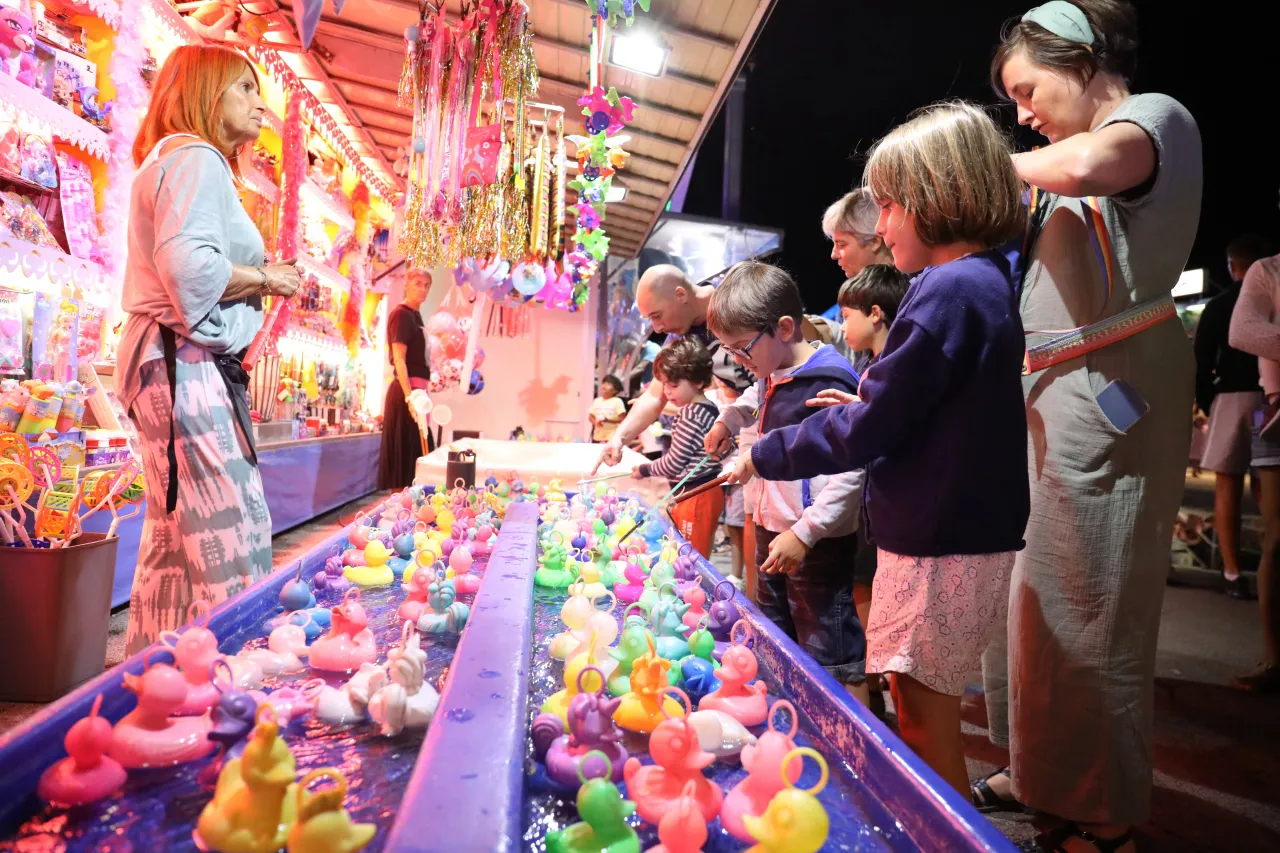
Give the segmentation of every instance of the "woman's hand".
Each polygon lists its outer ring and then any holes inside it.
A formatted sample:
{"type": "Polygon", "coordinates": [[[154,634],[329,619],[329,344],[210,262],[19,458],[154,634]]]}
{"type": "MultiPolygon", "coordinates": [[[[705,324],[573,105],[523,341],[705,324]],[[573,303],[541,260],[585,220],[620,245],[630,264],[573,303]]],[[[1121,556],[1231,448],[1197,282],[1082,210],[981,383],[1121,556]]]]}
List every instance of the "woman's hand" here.
{"type": "Polygon", "coordinates": [[[806,401],[806,405],[810,407],[827,407],[846,404],[859,401],[860,398],[856,395],[835,389],[827,389],[819,392],[817,396],[806,401]]]}
{"type": "Polygon", "coordinates": [[[300,274],[297,268],[297,257],[286,261],[268,265],[261,268],[266,280],[263,288],[268,295],[288,297],[292,296],[300,286],[300,274]]]}

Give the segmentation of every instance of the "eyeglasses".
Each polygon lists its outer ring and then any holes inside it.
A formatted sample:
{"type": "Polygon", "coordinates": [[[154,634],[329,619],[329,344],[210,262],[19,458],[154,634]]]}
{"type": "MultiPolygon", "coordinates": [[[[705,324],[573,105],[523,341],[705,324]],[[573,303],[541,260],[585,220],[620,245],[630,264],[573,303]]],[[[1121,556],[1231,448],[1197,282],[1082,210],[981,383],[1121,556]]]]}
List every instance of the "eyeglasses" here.
{"type": "Polygon", "coordinates": [[[764,335],[768,334],[772,330],[767,329],[759,332],[750,342],[740,349],[721,344],[721,348],[726,352],[733,356],[744,358],[749,358],[751,350],[761,339],[764,335]]]}

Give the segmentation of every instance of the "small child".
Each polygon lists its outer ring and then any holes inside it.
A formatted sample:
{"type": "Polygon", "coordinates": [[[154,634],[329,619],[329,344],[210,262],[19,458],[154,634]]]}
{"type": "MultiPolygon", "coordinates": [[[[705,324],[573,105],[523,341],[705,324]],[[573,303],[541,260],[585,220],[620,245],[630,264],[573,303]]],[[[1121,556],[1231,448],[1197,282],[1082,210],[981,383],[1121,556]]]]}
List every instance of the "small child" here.
{"type": "MultiPolygon", "coordinates": [[[[730,546],[730,573],[727,577],[739,591],[745,590],[744,559],[744,533],[745,526],[744,489],[740,484],[723,486],[725,507],[722,520],[724,530],[730,546]]],[[[717,394],[713,399],[722,413],[737,402],[741,396],[737,390],[717,376],[715,382],[717,394]]],[[[736,450],[720,460],[723,470],[730,470],[736,458],[736,450]]]]}
{"type": "MultiPolygon", "coordinates": [[[[687,336],[676,340],[662,349],[654,360],[654,376],[662,383],[665,398],[680,410],[673,428],[669,448],[656,461],[638,466],[633,474],[639,477],[664,477],[674,486],[694,471],[682,488],[682,493],[718,477],[722,471],[720,463],[707,457],[703,449],[704,438],[718,417],[718,409],[704,394],[713,381],[712,358],[708,349],[695,337],[687,336]]],[[[714,533],[723,508],[723,490],[712,488],[673,507],[672,519],[679,531],[701,555],[709,559],[714,545],[714,533]]]]}
{"type": "Polygon", "coordinates": [[[600,397],[595,398],[589,409],[589,419],[593,429],[593,442],[606,442],[611,439],[626,415],[626,406],[620,396],[622,389],[622,381],[614,375],[607,375],[600,382],[600,397]]]}
{"type": "MultiPolygon", "coordinates": [[[[844,283],[839,292],[837,302],[842,311],[844,336],[852,352],[871,352],[871,363],[880,356],[901,303],[910,285],[911,277],[886,264],[867,265],[858,275],[844,283]]],[[[875,549],[867,539],[865,525],[859,528],[859,546],[853,562],[853,597],[860,621],[864,626],[868,625],[873,594],[873,584],[877,566],[875,549]]],[[[827,389],[818,394],[814,404],[831,405],[852,402],[857,398],[834,389],[827,389]]],[[[872,682],[872,690],[878,689],[878,678],[872,682]]]]}
{"type": "MultiPolygon", "coordinates": [[[[865,704],[868,700],[864,674],[865,636],[852,599],[851,559],[856,551],[862,484],[862,471],[751,485],[746,495],[756,529],[757,604],[765,614],[865,704]]],[[[712,295],[708,311],[708,327],[737,362],[759,378],[750,416],[762,437],[819,413],[805,403],[823,389],[839,389],[853,395],[860,379],[848,360],[833,345],[813,346],[802,339],[803,305],[797,285],[785,271],[763,263],[747,261],[733,266],[712,295]]],[[[716,431],[737,432],[747,424],[728,411],[716,431]]]]}
{"type": "Polygon", "coordinates": [[[891,687],[902,739],[956,790],[970,795],[959,722],[963,687],[1007,613],[1010,576],[1028,519],[1027,432],[1021,373],[1025,344],[1007,258],[997,249],[1024,232],[1026,215],[1009,145],[988,115],[974,106],[956,103],[930,107],[880,141],[869,156],[865,179],[882,211],[877,228],[901,270],[917,271],[877,362],[869,368],[859,387],[860,401],[827,408],[796,425],[769,432],[740,457],[735,474],[782,480],[867,468],[866,517],[880,552],[868,631],[867,669],[892,675],[891,687]]]}
{"type": "Polygon", "coordinates": [[[911,277],[886,264],[873,264],[867,266],[855,277],[846,281],[839,291],[837,302],[841,310],[845,340],[853,351],[868,350],[878,358],[883,349],[900,304],[910,285],[911,277]]]}

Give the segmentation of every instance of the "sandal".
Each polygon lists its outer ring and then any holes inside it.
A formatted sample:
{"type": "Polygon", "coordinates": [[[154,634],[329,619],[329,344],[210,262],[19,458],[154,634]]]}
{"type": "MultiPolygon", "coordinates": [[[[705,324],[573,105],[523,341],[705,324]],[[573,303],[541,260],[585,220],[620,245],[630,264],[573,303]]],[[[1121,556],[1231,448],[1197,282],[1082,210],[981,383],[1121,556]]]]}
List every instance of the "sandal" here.
{"type": "Polygon", "coordinates": [[[1235,689],[1260,694],[1268,694],[1280,692],[1280,664],[1269,664],[1251,674],[1238,677],[1232,681],[1230,686],[1235,689]]]}
{"type": "Polygon", "coordinates": [[[1134,840],[1131,828],[1115,838],[1103,839],[1091,832],[1080,827],[1077,823],[1069,821],[1056,829],[1039,834],[1034,841],[1044,853],[1067,853],[1064,843],[1071,838],[1078,838],[1094,846],[1099,853],[1115,853],[1126,844],[1134,840]]]}
{"type": "Polygon", "coordinates": [[[1013,797],[1000,797],[989,784],[989,780],[998,775],[1009,775],[1009,767],[1004,767],[983,778],[971,781],[971,798],[976,809],[981,813],[985,814],[998,811],[1021,812],[1024,807],[1013,797]]]}

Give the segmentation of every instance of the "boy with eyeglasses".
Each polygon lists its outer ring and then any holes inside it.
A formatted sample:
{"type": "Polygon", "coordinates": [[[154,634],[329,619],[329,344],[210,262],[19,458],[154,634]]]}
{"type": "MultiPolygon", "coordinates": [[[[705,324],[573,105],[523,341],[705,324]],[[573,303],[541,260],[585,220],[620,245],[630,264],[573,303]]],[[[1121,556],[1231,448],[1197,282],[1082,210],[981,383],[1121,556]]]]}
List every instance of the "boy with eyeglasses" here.
{"type": "MultiPolygon", "coordinates": [[[[853,566],[857,546],[863,472],[852,472],[785,482],[755,479],[746,484],[746,508],[756,524],[757,603],[764,613],[865,704],[869,700],[864,670],[865,638],[852,596],[853,566]]],[[[856,394],[859,378],[849,361],[830,344],[816,347],[802,340],[803,305],[796,284],[784,270],[758,262],[743,262],[731,269],[713,294],[708,313],[708,326],[726,351],[758,378],[754,405],[728,407],[706,438],[706,449],[720,452],[729,446],[729,437],[755,423],[760,434],[799,423],[820,409],[807,405],[823,390],[856,394]]]]}

